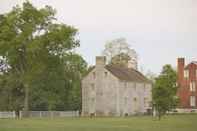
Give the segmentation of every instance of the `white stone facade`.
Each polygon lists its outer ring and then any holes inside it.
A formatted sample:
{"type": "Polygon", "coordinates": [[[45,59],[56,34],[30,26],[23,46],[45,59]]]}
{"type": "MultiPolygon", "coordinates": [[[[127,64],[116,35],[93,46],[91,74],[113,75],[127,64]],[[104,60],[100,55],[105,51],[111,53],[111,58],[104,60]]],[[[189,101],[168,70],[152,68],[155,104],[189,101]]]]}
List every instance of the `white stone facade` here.
{"type": "Polygon", "coordinates": [[[105,63],[99,62],[98,61],[95,67],[87,76],[83,78],[82,83],[82,115],[85,116],[95,115],[96,116],[121,116],[146,113],[148,109],[151,109],[152,94],[151,93],[152,88],[151,83],[145,82],[146,83],[131,81],[127,81],[121,80],[115,76],[109,71],[105,68],[105,63]]]}

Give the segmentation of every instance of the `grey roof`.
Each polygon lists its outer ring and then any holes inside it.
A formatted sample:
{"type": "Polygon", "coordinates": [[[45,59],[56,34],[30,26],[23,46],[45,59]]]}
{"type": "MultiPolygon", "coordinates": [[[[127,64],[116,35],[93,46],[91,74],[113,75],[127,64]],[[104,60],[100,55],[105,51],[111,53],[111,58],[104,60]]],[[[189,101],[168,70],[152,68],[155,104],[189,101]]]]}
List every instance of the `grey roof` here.
{"type": "Polygon", "coordinates": [[[109,71],[115,76],[119,79],[122,80],[127,81],[140,82],[147,83],[151,83],[150,80],[147,79],[143,74],[136,70],[135,69],[117,66],[107,65],[105,68],[109,71]]]}

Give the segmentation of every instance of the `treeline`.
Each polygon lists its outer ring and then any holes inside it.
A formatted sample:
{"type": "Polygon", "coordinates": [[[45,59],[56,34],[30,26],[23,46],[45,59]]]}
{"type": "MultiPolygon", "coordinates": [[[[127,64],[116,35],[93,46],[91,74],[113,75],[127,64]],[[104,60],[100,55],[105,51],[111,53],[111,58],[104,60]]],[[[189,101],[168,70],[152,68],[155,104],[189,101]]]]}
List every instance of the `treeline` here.
{"type": "Polygon", "coordinates": [[[82,77],[86,72],[87,68],[87,64],[84,59],[72,50],[80,46],[79,41],[80,40],[76,39],[77,31],[74,27],[63,24],[58,22],[55,17],[56,10],[49,6],[39,9],[35,8],[29,1],[24,2],[22,7],[17,6],[13,8],[11,12],[0,15],[0,97],[0,110],[13,110],[17,111],[22,110],[26,111],[31,110],[81,110],[81,89],[80,82],[82,77]]]}

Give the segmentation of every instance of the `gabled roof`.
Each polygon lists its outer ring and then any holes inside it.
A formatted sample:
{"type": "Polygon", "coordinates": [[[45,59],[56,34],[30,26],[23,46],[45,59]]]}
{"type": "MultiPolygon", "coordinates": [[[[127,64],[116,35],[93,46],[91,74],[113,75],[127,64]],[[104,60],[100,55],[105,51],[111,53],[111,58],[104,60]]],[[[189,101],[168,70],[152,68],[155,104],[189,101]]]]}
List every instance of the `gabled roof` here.
{"type": "MultiPolygon", "coordinates": [[[[152,82],[143,75],[143,74],[136,70],[132,68],[128,68],[120,66],[114,65],[107,65],[106,64],[105,69],[112,73],[112,75],[113,75],[120,80],[125,81],[145,83],[150,83],[152,82]]],[[[95,70],[95,66],[92,66],[88,71],[86,75],[83,77],[86,77],[94,68],[95,70]]]]}
{"type": "Polygon", "coordinates": [[[197,61],[194,61],[190,62],[197,65],[197,61]]]}
{"type": "Polygon", "coordinates": [[[192,61],[192,62],[188,64],[185,68],[186,69],[188,69],[190,66],[195,65],[196,69],[197,67],[197,61],[192,61]]]}
{"type": "Polygon", "coordinates": [[[104,67],[109,71],[116,77],[121,80],[126,81],[140,82],[151,83],[143,74],[136,70],[131,68],[122,67],[118,66],[117,66],[108,65],[104,67]]]}

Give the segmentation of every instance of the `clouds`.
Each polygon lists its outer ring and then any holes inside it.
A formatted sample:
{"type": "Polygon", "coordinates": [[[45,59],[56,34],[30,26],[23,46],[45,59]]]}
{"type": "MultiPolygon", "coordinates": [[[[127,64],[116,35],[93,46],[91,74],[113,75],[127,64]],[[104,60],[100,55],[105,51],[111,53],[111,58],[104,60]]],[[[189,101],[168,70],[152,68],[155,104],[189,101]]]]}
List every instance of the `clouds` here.
{"type": "MultiPolygon", "coordinates": [[[[50,5],[57,9],[57,16],[59,20],[69,25],[73,25],[79,29],[81,44],[81,46],[79,50],[90,64],[94,64],[95,55],[99,55],[103,48],[105,41],[120,37],[125,37],[132,46],[137,50],[140,57],[140,64],[143,65],[146,70],[149,69],[158,73],[163,64],[169,63],[175,66],[176,64],[176,58],[180,56],[184,56],[188,58],[197,58],[197,36],[197,1],[195,0],[32,0],[33,4],[39,7],[46,5],[50,5]]],[[[21,4],[23,0],[0,0],[0,12],[2,13],[10,10],[13,5],[21,4]]]]}

